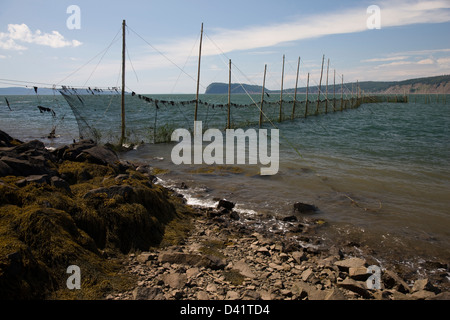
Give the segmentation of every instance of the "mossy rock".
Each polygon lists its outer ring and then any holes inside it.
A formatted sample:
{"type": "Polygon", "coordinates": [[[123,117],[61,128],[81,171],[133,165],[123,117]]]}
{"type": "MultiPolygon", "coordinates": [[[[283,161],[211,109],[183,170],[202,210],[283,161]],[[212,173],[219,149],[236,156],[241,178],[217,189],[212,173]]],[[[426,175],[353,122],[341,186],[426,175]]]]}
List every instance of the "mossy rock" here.
{"type": "Polygon", "coordinates": [[[47,183],[30,183],[20,187],[16,183],[24,177],[3,177],[0,183],[0,299],[101,299],[110,290],[130,289],[136,280],[120,273],[120,260],[123,254],[135,251],[146,251],[163,243],[179,243],[192,228],[190,218],[194,212],[170,191],[160,186],[152,184],[148,177],[131,169],[120,173],[116,167],[85,162],[72,162],[67,160],[54,165],[59,176],[70,184],[70,190],[56,187],[47,183]],[[69,276],[66,272],[69,265],[78,265],[81,270],[81,290],[68,290],[65,282],[69,276]],[[125,175],[120,179],[115,179],[119,173],[125,175]]]}

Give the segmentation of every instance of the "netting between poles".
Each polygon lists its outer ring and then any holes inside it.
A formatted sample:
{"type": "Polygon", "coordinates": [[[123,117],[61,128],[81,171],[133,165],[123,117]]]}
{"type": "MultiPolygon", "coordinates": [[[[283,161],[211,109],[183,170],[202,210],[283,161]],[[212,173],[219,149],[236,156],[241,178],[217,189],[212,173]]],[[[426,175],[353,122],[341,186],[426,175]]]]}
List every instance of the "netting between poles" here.
{"type": "MultiPolygon", "coordinates": [[[[275,96],[268,98],[261,104],[257,96],[251,97],[236,95],[231,98],[244,102],[240,103],[232,102],[229,109],[226,95],[211,95],[198,100],[197,121],[202,121],[202,129],[215,128],[221,130],[253,127],[258,126],[270,126],[283,121],[346,110],[357,107],[363,103],[383,101],[383,97],[352,97],[327,99],[317,101],[317,95],[311,95],[308,100],[296,101],[289,100],[277,101],[275,96]]],[[[167,142],[171,140],[172,133],[175,129],[184,128],[193,132],[195,110],[197,102],[195,98],[189,99],[188,95],[147,96],[132,92],[125,95],[125,134],[126,142],[130,144],[167,142]]],[[[116,87],[110,90],[90,89],[77,89],[63,87],[60,92],[72,109],[78,124],[80,139],[91,139],[97,142],[117,144],[121,137],[121,95],[116,87]]]]}

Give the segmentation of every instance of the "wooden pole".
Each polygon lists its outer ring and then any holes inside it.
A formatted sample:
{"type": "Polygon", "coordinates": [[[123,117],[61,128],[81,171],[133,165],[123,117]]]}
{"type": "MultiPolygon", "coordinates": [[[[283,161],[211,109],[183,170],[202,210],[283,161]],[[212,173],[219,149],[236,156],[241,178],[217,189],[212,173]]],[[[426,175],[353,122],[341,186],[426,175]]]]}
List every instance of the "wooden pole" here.
{"type": "Polygon", "coordinates": [[[227,125],[227,129],[231,129],[231,120],[230,116],[231,112],[231,68],[232,66],[231,59],[229,59],[229,78],[228,95],[228,112],[227,125]]]}
{"type": "Polygon", "coordinates": [[[263,109],[265,89],[266,74],[267,68],[267,64],[265,65],[263,81],[262,92],[261,102],[260,111],[259,126],[260,128],[263,122],[263,109]]]}
{"type": "Polygon", "coordinates": [[[344,93],[343,89],[344,75],[342,75],[341,90],[341,111],[343,111],[343,91],[344,93]]]}
{"type": "Polygon", "coordinates": [[[352,83],[351,99],[350,109],[351,108],[353,108],[353,102],[354,88],[354,83],[352,83]]]}
{"type": "Polygon", "coordinates": [[[296,118],[295,117],[295,111],[297,96],[297,91],[299,75],[299,71],[301,58],[299,56],[298,62],[296,78],[295,90],[294,95],[293,107],[292,114],[292,119],[296,118]]]}
{"type": "Polygon", "coordinates": [[[308,113],[308,109],[309,97],[308,98],[309,90],[309,83],[310,73],[308,73],[307,80],[306,98],[305,109],[305,118],[306,118],[308,113]]]}
{"type": "Polygon", "coordinates": [[[328,59],[327,66],[327,70],[326,87],[326,96],[325,109],[325,113],[328,113],[328,83],[329,73],[329,69],[330,59],[328,59]]]}
{"type": "Polygon", "coordinates": [[[319,83],[318,96],[317,101],[316,116],[319,112],[320,100],[321,89],[321,85],[323,76],[323,71],[324,59],[325,55],[323,55],[321,71],[321,74],[319,83]]]}
{"type": "Polygon", "coordinates": [[[201,61],[202,46],[203,30],[203,24],[202,22],[201,29],[200,43],[199,50],[198,69],[197,85],[196,98],[195,112],[194,117],[194,121],[197,121],[197,117],[199,100],[199,91],[200,79],[201,61]]]}
{"type": "Polygon", "coordinates": [[[336,109],[336,100],[335,96],[336,90],[335,92],[336,82],[336,71],[334,68],[334,75],[333,90],[333,110],[335,113],[336,109]]]}
{"type": "Polygon", "coordinates": [[[285,59],[285,55],[283,55],[282,73],[281,86],[280,100],[279,117],[279,122],[283,121],[282,120],[282,111],[283,95],[284,81],[284,77],[285,59]]]}
{"type": "Polygon", "coordinates": [[[121,134],[120,145],[122,146],[125,140],[125,125],[126,127],[125,120],[125,70],[126,62],[125,64],[126,54],[126,34],[125,36],[126,28],[126,22],[127,21],[123,20],[122,29],[123,36],[122,51],[122,83],[121,104],[121,119],[122,123],[121,128],[121,134]]]}

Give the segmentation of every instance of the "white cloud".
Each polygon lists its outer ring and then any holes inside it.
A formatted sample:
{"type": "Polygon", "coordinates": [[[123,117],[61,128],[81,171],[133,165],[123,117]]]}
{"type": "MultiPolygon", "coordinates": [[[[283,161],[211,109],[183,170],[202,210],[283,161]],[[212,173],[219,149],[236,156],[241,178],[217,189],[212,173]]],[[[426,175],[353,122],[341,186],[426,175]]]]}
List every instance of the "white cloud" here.
{"type": "Polygon", "coordinates": [[[34,32],[25,24],[8,24],[8,33],[0,33],[0,48],[6,50],[15,50],[20,51],[25,50],[28,48],[18,43],[38,44],[39,45],[48,46],[52,48],[73,47],[79,47],[82,43],[77,40],[67,40],[57,31],[53,31],[50,33],[44,33],[38,29],[34,32]]]}
{"type": "MultiPolygon", "coordinates": [[[[329,35],[362,32],[367,30],[367,19],[371,16],[366,12],[367,6],[349,9],[338,12],[323,12],[319,14],[305,17],[300,17],[287,23],[251,26],[241,29],[217,29],[207,32],[207,38],[214,40],[205,43],[202,55],[216,55],[221,51],[225,53],[240,50],[251,50],[276,46],[281,44],[329,35]]],[[[403,1],[382,1],[378,4],[381,10],[381,28],[400,26],[422,23],[438,23],[450,21],[450,1],[446,0],[425,2],[419,1],[401,0],[403,1]]],[[[167,45],[161,50],[167,53],[174,53],[188,50],[192,47],[193,39],[177,39],[172,43],[167,45]]]]}
{"type": "Polygon", "coordinates": [[[367,59],[360,61],[363,62],[385,62],[389,61],[404,60],[408,58],[408,56],[392,56],[394,57],[378,58],[367,59]]]}
{"type": "Polygon", "coordinates": [[[417,62],[417,64],[425,65],[428,64],[433,64],[436,62],[432,59],[428,58],[429,59],[424,59],[417,62]]]}

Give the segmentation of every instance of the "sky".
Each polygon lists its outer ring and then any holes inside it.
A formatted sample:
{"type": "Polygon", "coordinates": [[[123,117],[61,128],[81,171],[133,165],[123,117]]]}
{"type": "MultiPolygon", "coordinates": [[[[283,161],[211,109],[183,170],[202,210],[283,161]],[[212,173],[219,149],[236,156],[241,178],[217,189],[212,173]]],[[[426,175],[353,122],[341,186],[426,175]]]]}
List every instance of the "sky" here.
{"type": "Polygon", "coordinates": [[[64,85],[74,87],[121,87],[122,21],[126,19],[126,80],[126,90],[146,94],[196,93],[201,24],[203,31],[200,81],[200,94],[213,82],[228,82],[228,64],[232,61],[232,82],[262,85],[265,64],[267,68],[266,88],[273,90],[281,89],[283,54],[285,57],[284,88],[295,88],[297,64],[300,56],[299,88],[305,86],[308,72],[313,86],[320,82],[322,60],[324,56],[323,84],[328,79],[329,83],[340,83],[343,75],[345,82],[364,81],[397,81],[414,78],[450,74],[450,0],[427,1],[405,0],[336,1],[262,0],[163,0],[94,1],[76,0],[0,0],[0,88],[18,85],[48,87],[64,85]]]}

